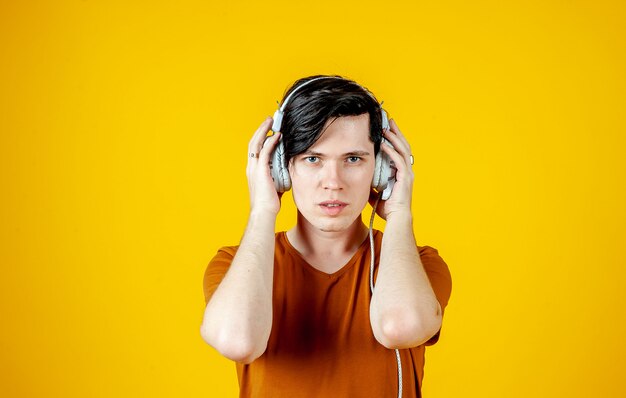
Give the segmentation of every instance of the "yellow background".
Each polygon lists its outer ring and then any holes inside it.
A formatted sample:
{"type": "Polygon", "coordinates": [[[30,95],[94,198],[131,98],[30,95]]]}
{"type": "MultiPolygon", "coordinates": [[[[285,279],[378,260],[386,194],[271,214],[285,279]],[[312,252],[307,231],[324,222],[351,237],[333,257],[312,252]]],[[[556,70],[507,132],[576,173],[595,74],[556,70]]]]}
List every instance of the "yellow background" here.
{"type": "MultiPolygon", "coordinates": [[[[248,138],[296,78],[319,73],[342,74],[372,89],[409,138],[415,155],[415,233],[419,244],[437,247],[453,273],[453,290],[439,343],[428,349],[423,392],[426,397],[626,397],[626,287],[625,134],[626,8],[622,1],[515,1],[347,2],[320,0],[304,6],[296,2],[90,1],[2,1],[0,8],[0,270],[0,397],[207,397],[236,396],[237,388],[234,366],[202,341],[199,331],[203,310],[202,277],[206,265],[219,246],[238,243],[246,221],[248,202],[245,168],[248,138]]],[[[286,195],[276,229],[287,229],[293,224],[294,206],[286,195]]]]}

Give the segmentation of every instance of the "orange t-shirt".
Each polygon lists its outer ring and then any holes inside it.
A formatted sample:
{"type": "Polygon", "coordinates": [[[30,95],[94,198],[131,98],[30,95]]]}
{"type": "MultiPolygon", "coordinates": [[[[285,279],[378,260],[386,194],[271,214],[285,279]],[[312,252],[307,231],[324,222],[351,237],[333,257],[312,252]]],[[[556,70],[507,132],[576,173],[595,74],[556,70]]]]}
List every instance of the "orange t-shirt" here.
{"type": "MultiPolygon", "coordinates": [[[[351,259],[338,272],[327,274],[309,265],[288,241],[285,232],[278,232],[275,239],[272,328],[266,351],[250,365],[236,363],[241,397],[270,397],[274,398],[315,397],[397,397],[397,364],[394,350],[387,349],[376,340],[371,329],[369,314],[370,294],[369,279],[370,258],[369,239],[365,240],[351,259]]],[[[433,247],[418,246],[420,258],[443,311],[451,295],[451,275],[446,264],[433,247]]],[[[404,397],[419,397],[423,374],[425,346],[437,343],[439,332],[424,344],[414,348],[400,350],[402,366],[404,397]]],[[[238,246],[222,247],[208,265],[204,278],[204,293],[206,304],[228,270],[238,246]]],[[[383,232],[374,231],[375,249],[375,276],[377,272],[383,232]]]]}

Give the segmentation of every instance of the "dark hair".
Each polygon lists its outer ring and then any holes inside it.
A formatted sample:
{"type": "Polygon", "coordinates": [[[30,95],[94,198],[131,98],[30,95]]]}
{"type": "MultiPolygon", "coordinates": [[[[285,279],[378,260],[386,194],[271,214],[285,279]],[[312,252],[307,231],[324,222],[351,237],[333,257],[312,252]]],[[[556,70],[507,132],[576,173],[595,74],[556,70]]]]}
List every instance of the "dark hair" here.
{"type": "Polygon", "coordinates": [[[374,143],[375,155],[379,151],[382,135],[382,127],[381,106],[373,95],[364,87],[351,80],[338,76],[315,75],[297,80],[287,91],[283,98],[283,102],[290,93],[297,89],[285,108],[281,131],[285,150],[285,160],[288,165],[291,158],[305,152],[320,138],[324,126],[329,119],[344,116],[356,116],[368,113],[370,122],[370,140],[374,143]],[[296,89],[308,81],[322,77],[327,77],[310,83],[301,88],[296,89]]]}

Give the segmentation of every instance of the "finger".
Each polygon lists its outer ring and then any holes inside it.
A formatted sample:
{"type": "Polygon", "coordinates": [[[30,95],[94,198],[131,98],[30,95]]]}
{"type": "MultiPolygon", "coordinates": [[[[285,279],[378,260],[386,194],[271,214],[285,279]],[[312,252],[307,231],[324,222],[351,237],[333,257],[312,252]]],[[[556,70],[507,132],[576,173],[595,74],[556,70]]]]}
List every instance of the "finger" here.
{"type": "MultiPolygon", "coordinates": [[[[406,143],[402,141],[400,137],[394,134],[386,134],[385,139],[392,145],[396,152],[400,153],[404,157],[408,158],[411,153],[410,147],[406,143]]],[[[381,149],[384,145],[381,145],[381,149]]]]}
{"type": "Polygon", "coordinates": [[[389,121],[390,129],[396,133],[401,136],[404,136],[394,119],[390,119],[389,121]]]}
{"type": "Polygon", "coordinates": [[[389,122],[390,127],[390,131],[392,131],[398,135],[400,137],[401,137],[406,140],[406,138],[402,132],[401,131],[394,119],[391,119],[389,122]]]}
{"type": "Polygon", "coordinates": [[[383,144],[381,148],[385,153],[389,155],[390,159],[394,162],[395,166],[400,174],[407,173],[411,172],[410,166],[409,168],[410,161],[408,156],[404,156],[397,151],[396,149],[392,148],[387,145],[383,144]]]}
{"type": "Polygon", "coordinates": [[[273,119],[268,116],[261,124],[255,132],[252,138],[249,143],[248,149],[250,153],[258,153],[264,141],[267,134],[271,127],[273,119]]]}
{"type": "Polygon", "coordinates": [[[275,134],[267,138],[262,145],[262,147],[260,150],[258,158],[261,163],[269,163],[269,159],[270,155],[278,143],[281,136],[281,132],[276,132],[275,134]]]}
{"type": "Polygon", "coordinates": [[[385,137],[387,138],[391,136],[394,136],[399,138],[407,152],[409,155],[411,152],[410,145],[408,141],[404,135],[399,128],[397,124],[394,119],[389,120],[390,129],[389,131],[393,134],[386,134],[385,137]]]}
{"type": "Polygon", "coordinates": [[[253,135],[252,139],[250,140],[249,147],[252,151],[258,151],[261,147],[266,136],[271,127],[272,123],[272,117],[267,117],[260,125],[257,129],[253,135]]]}

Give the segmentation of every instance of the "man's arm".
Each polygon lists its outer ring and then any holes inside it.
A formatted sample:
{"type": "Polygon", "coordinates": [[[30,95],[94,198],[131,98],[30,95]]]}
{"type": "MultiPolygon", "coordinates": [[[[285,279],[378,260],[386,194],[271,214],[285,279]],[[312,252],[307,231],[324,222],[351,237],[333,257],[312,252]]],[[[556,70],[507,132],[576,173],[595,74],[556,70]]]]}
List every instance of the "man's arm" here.
{"type": "Polygon", "coordinates": [[[280,134],[275,134],[264,144],[266,135],[271,125],[272,119],[268,117],[259,127],[249,143],[249,153],[256,155],[249,157],[246,171],[250,193],[251,209],[246,230],[236,254],[227,272],[206,306],[201,331],[202,338],[226,357],[238,362],[249,363],[263,354],[266,348],[272,325],[272,298],[276,216],[280,208],[280,197],[277,193],[270,174],[269,165],[270,154],[278,141],[280,134]]]}
{"type": "Polygon", "coordinates": [[[274,255],[274,231],[276,216],[271,214],[251,213],[246,230],[238,250],[227,273],[207,304],[201,329],[201,334],[205,341],[226,357],[238,362],[248,363],[262,355],[266,348],[272,325],[272,298],[274,255]]]}
{"type": "Polygon", "coordinates": [[[382,143],[381,150],[385,151],[397,168],[395,184],[390,199],[383,203],[379,203],[376,212],[387,220],[383,238],[378,273],[370,307],[370,321],[374,335],[379,342],[388,348],[404,348],[417,346],[429,340],[441,327],[442,311],[420,259],[413,232],[411,204],[414,175],[412,169],[412,154],[410,145],[401,132],[394,120],[390,120],[390,130],[384,134],[394,148],[382,143]]]}
{"type": "Polygon", "coordinates": [[[371,325],[376,339],[387,348],[405,348],[417,346],[429,340],[440,329],[442,322],[441,308],[432,288],[419,256],[412,228],[412,217],[410,213],[393,213],[388,216],[383,239],[378,272],[370,309],[371,325]]]}

